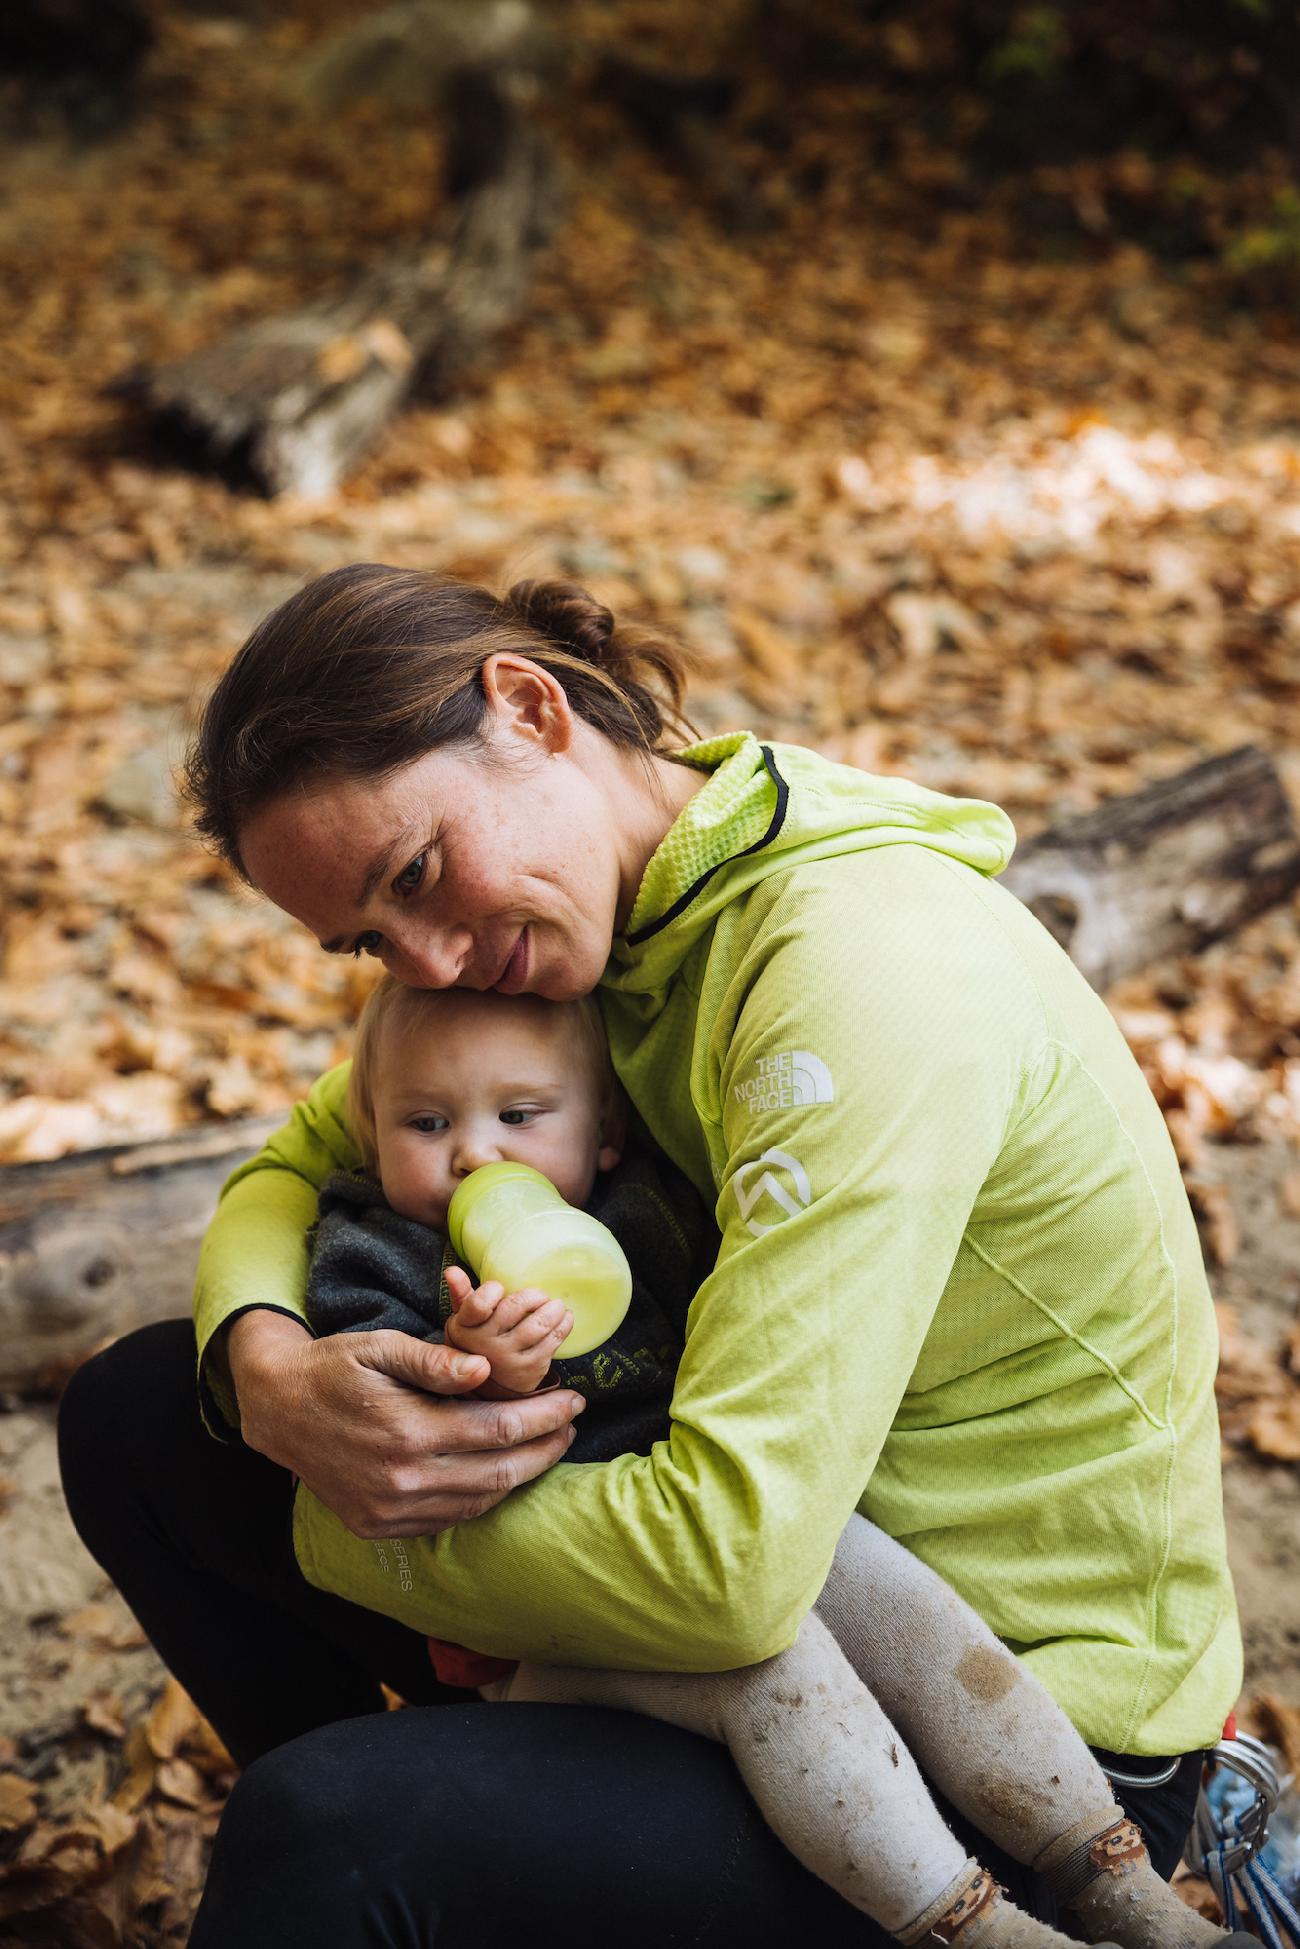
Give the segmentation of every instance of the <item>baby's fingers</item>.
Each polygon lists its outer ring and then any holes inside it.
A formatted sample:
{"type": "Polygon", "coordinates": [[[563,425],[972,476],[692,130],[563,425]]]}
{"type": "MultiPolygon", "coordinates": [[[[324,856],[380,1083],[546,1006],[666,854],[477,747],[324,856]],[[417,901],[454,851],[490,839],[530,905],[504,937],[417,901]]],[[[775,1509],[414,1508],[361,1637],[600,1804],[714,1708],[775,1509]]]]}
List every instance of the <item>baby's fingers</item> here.
{"type": "Polygon", "coordinates": [[[462,1298],[456,1312],[458,1323],[463,1327],[479,1326],[492,1319],[504,1296],[504,1289],[499,1282],[490,1281],[475,1289],[469,1290],[462,1298]]]}
{"type": "Polygon", "coordinates": [[[537,1348],[549,1341],[554,1348],[572,1331],[573,1315],[560,1301],[551,1300],[525,1317],[507,1335],[509,1346],[521,1352],[537,1348]]]}
{"type": "Polygon", "coordinates": [[[444,1276],[453,1312],[458,1313],[463,1303],[472,1291],[472,1282],[467,1274],[462,1268],[451,1266],[445,1269],[444,1276]]]}
{"type": "Polygon", "coordinates": [[[501,1302],[494,1315],[495,1324],[502,1335],[512,1332],[521,1321],[548,1307],[561,1305],[538,1288],[524,1288],[509,1292],[501,1302]]]}

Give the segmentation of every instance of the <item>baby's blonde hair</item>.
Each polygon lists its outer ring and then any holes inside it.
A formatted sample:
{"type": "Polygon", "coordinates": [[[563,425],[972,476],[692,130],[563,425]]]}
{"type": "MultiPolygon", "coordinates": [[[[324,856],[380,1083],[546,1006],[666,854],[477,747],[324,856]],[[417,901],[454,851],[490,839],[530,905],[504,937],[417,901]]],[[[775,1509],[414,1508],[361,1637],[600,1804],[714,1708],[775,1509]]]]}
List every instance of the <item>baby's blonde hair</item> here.
{"type": "MultiPolygon", "coordinates": [[[[424,1022],[432,1012],[450,996],[463,1001],[470,991],[412,988],[385,973],[372,989],[362,1009],[354,1045],[348,1097],[348,1120],[367,1172],[375,1173],[378,1164],[374,1091],[380,1049],[386,1034],[409,1032],[424,1022]]],[[[569,1013],[575,1032],[589,1054],[605,1100],[614,1092],[614,1079],[602,1018],[594,994],[573,1001],[553,1002],[530,996],[517,999],[551,1010],[569,1013]]],[[[503,1005],[514,998],[497,998],[503,1005]]]]}

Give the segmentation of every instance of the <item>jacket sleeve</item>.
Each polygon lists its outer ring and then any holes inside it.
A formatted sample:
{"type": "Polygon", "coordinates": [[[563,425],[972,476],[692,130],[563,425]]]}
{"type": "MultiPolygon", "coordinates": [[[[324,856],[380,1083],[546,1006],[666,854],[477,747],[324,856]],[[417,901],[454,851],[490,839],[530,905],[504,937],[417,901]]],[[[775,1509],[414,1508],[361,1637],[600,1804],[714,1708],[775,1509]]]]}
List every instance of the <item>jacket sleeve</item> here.
{"type": "Polygon", "coordinates": [[[260,1306],[283,1312],[307,1324],[305,1307],[308,1261],[308,1230],[316,1219],[318,1192],[333,1171],[355,1169],[360,1158],[343,1119],[350,1065],[345,1063],[324,1074],[258,1154],[236,1170],[226,1182],[200,1250],[193,1305],[198,1350],[200,1398],[208,1428],[221,1437],[227,1424],[238,1429],[238,1410],[226,1363],[221,1329],[241,1313],[260,1306]]]}
{"type": "Polygon", "coordinates": [[[788,1647],[821,1588],[841,1528],[861,1498],[911,1375],[974,1205],[1017,1115],[1030,1060],[1042,1043],[1042,1007],[1017,955],[963,870],[901,846],[869,868],[835,880],[837,906],[828,909],[825,876],[794,874],[736,967],[731,994],[744,997],[715,1064],[717,1102],[698,1106],[718,1139],[720,1257],[693,1304],[673,1400],[671,1436],[650,1454],[583,1468],[559,1466],[482,1517],[432,1539],[382,1544],[355,1539],[307,1490],[297,1491],[294,1540],[307,1579],[430,1633],[498,1655],[630,1669],[712,1670],[755,1662],[788,1647]],[[794,1055],[805,1079],[799,1088],[769,1085],[794,1055]]]}

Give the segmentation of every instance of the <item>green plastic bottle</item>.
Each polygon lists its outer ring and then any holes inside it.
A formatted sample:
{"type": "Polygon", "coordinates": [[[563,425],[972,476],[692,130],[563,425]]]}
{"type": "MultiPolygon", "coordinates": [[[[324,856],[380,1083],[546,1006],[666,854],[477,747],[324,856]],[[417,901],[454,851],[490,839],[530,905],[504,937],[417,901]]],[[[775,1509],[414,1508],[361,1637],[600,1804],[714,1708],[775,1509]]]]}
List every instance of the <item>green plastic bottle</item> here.
{"type": "Polygon", "coordinates": [[[574,1326],[556,1351],[559,1357],[576,1357],[602,1344],[620,1326],[630,1303],[633,1282],[626,1257],[611,1231],[590,1215],[569,1205],[546,1177],[525,1164],[501,1160],[482,1167],[465,1177],[452,1197],[446,1220],[452,1249],[482,1283],[498,1280],[508,1293],[532,1286],[563,1302],[573,1313],[574,1326]]]}

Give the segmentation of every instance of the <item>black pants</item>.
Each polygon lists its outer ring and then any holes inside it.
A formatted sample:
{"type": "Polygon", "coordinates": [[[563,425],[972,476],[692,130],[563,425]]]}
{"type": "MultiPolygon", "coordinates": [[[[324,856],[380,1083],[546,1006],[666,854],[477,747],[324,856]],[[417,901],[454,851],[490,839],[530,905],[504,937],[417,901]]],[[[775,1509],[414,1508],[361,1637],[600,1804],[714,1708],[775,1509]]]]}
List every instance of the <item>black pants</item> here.
{"type": "MultiPolygon", "coordinates": [[[[880,1949],[890,1939],[796,1864],[762,1822],[723,1748],[674,1728],[613,1710],[543,1706],[487,1707],[435,1680],[421,1637],[394,1622],[309,1587],[296,1569],[289,1536],[290,1478],[241,1444],[213,1442],[197,1418],[190,1325],[171,1321],[121,1340],[74,1375],[60,1411],[60,1446],[65,1492],[80,1536],[123,1593],[161,1655],[246,1769],[227,1803],[191,1945],[197,1949],[513,1949],[520,1937],[565,1939],[570,1949],[664,1949],[676,1944],[728,1949],[800,1937],[822,1949],[880,1949]],[[420,1709],[384,1713],[380,1679],[420,1709]]],[[[1116,1787],[1163,1874],[1171,1874],[1192,1818],[1201,1756],[1188,1755],[1164,1787],[1116,1787]]],[[[1052,1899],[1031,1874],[1001,1854],[944,1805],[952,1827],[1021,1904],[1050,1920],[1052,1899]]],[[[1159,1761],[1125,1761],[1123,1771],[1152,1777],[1159,1761]]]]}

